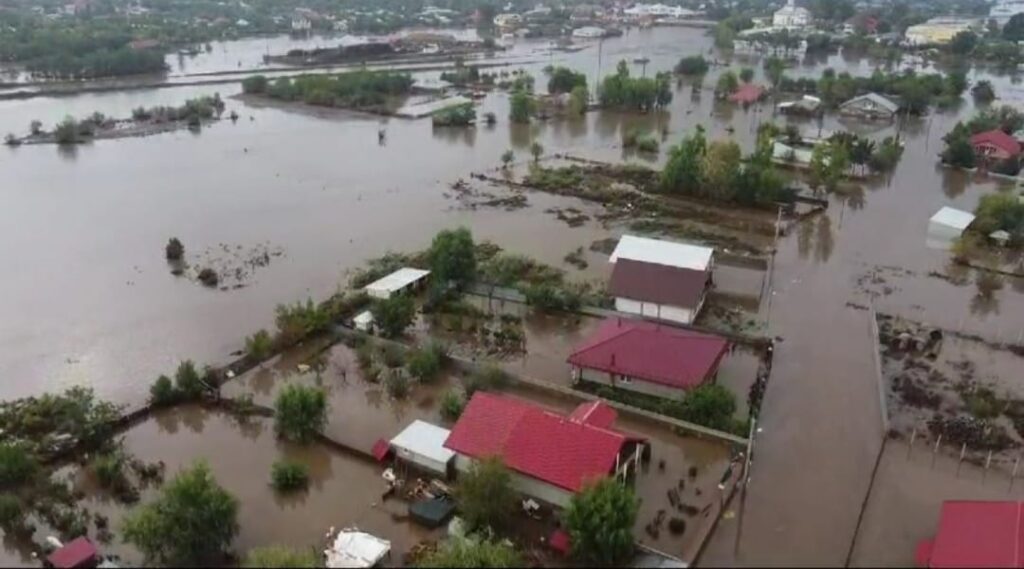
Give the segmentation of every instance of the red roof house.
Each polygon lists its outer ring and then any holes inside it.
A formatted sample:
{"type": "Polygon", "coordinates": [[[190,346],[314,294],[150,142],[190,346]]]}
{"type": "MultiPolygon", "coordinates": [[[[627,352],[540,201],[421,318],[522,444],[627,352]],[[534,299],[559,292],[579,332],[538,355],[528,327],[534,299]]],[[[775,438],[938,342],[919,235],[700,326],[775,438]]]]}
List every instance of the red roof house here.
{"type": "Polygon", "coordinates": [[[986,159],[993,160],[1004,160],[1017,157],[1021,152],[1021,145],[1015,138],[999,129],[992,130],[976,134],[971,137],[970,142],[977,155],[986,159]]]}
{"type": "Polygon", "coordinates": [[[764,89],[758,85],[750,83],[743,83],[732,93],[728,97],[729,101],[746,105],[752,104],[760,100],[764,94],[764,89]]]}
{"type": "Polygon", "coordinates": [[[596,332],[570,355],[568,362],[573,366],[575,378],[665,397],[677,396],[680,391],[694,388],[713,379],[723,358],[728,351],[729,343],[723,337],[641,321],[617,318],[605,320],[596,332]]]}
{"type": "Polygon", "coordinates": [[[567,417],[519,399],[483,392],[476,392],[453,428],[444,446],[456,453],[455,467],[460,471],[468,470],[475,460],[498,456],[515,475],[514,483],[519,492],[557,506],[566,506],[573,495],[591,480],[615,474],[622,460],[623,449],[636,440],[609,428],[615,417],[615,411],[600,402],[583,404],[567,417]]]}
{"type": "Polygon", "coordinates": [[[86,537],[82,536],[77,538],[66,544],[52,553],[47,558],[47,562],[57,569],[76,569],[97,567],[99,561],[97,548],[86,537]]]}
{"type": "Polygon", "coordinates": [[[1024,502],[947,501],[943,504],[938,529],[934,539],[923,541],[917,546],[916,559],[918,566],[933,568],[962,567],[1024,567],[1024,502]]]}

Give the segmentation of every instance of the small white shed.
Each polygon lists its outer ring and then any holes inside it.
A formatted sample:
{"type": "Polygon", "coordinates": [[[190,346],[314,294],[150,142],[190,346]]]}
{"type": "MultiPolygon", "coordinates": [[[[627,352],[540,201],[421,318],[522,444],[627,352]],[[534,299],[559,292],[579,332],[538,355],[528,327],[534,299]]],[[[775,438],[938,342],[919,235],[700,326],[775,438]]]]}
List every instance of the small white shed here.
{"type": "Polygon", "coordinates": [[[398,270],[366,286],[364,289],[371,297],[384,299],[389,298],[397,293],[413,288],[430,274],[429,271],[405,267],[398,270]]]}
{"type": "Polygon", "coordinates": [[[397,457],[416,466],[443,476],[447,476],[449,465],[456,454],[443,445],[450,435],[450,430],[417,419],[391,440],[390,444],[395,451],[397,457]]]}
{"type": "Polygon", "coordinates": [[[353,528],[340,531],[332,545],[324,551],[326,568],[369,568],[375,566],[390,554],[391,545],[388,541],[353,528]]]}
{"type": "Polygon", "coordinates": [[[948,250],[974,220],[975,216],[971,213],[946,206],[941,209],[930,219],[927,237],[927,244],[929,248],[948,250]]]}
{"type": "Polygon", "coordinates": [[[354,327],[358,330],[366,332],[372,332],[374,322],[374,318],[372,314],[369,310],[365,310],[354,317],[353,321],[354,327]]]}

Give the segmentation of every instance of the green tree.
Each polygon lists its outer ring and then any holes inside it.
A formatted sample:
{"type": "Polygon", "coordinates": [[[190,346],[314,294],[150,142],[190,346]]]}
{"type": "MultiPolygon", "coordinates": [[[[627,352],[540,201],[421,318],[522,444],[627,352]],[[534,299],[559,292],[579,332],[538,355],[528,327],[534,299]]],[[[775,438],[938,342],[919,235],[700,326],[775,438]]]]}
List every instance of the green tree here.
{"type": "Polygon", "coordinates": [[[540,143],[535,141],[530,145],[530,151],[535,163],[538,163],[544,151],[544,147],[540,143]]]}
{"type": "Polygon", "coordinates": [[[432,342],[425,347],[413,350],[408,354],[406,364],[409,371],[410,375],[416,378],[422,383],[429,383],[437,376],[441,369],[445,355],[445,347],[438,342],[432,342]]]}
{"type": "Polygon", "coordinates": [[[271,484],[274,489],[280,492],[287,492],[304,489],[308,486],[309,478],[308,468],[303,463],[284,460],[279,460],[272,463],[271,476],[271,484]]]}
{"type": "Polygon", "coordinates": [[[516,494],[511,485],[511,474],[499,457],[492,457],[479,460],[466,472],[460,476],[455,489],[455,496],[462,516],[471,530],[482,530],[489,527],[494,528],[505,527],[516,508],[517,499],[516,494]]]}
{"type": "Polygon", "coordinates": [[[415,319],[416,309],[415,303],[410,295],[403,294],[397,294],[385,299],[377,300],[371,307],[375,325],[377,326],[383,336],[387,338],[395,338],[402,335],[415,319]]]}
{"type": "Polygon", "coordinates": [[[509,149],[502,154],[501,159],[503,169],[507,170],[512,163],[515,159],[515,155],[513,150],[509,149]]]}
{"type": "Polygon", "coordinates": [[[529,122],[535,111],[535,102],[531,94],[524,90],[517,90],[511,95],[510,104],[510,120],[515,123],[524,124],[529,122]]]}
{"type": "Polygon", "coordinates": [[[328,407],[325,392],[321,389],[293,384],[285,387],[277,397],[275,404],[275,429],[280,436],[288,440],[303,443],[309,443],[321,432],[326,424],[328,407]]]}
{"type": "Polygon", "coordinates": [[[69,116],[61,122],[57,124],[54,131],[54,135],[57,143],[61,145],[65,145],[76,144],[82,142],[82,133],[79,123],[69,116]]]}
{"type": "Polygon", "coordinates": [[[675,73],[687,76],[697,76],[706,74],[709,69],[709,64],[705,58],[701,55],[688,56],[681,59],[674,68],[675,73]]]}
{"type": "Polygon", "coordinates": [[[467,228],[460,228],[455,230],[446,230],[439,232],[434,238],[428,255],[433,280],[442,287],[452,282],[457,288],[461,288],[473,281],[476,276],[477,266],[475,246],[472,235],[467,228]]]}
{"type": "Polygon", "coordinates": [[[139,549],[148,561],[172,566],[217,564],[223,562],[223,558],[238,530],[237,516],[238,501],[217,483],[205,462],[198,462],[191,468],[178,473],[162,490],[160,496],[152,503],[139,507],[126,517],[122,529],[124,540],[139,549]]]}
{"type": "Polygon", "coordinates": [[[255,360],[262,360],[268,356],[271,352],[273,343],[272,337],[265,329],[261,329],[254,334],[245,338],[245,350],[249,357],[255,360]]]}
{"type": "Polygon", "coordinates": [[[858,138],[853,144],[849,146],[849,154],[850,162],[861,169],[867,166],[875,152],[876,145],[872,140],[864,138],[858,138]]]}
{"type": "Polygon", "coordinates": [[[552,94],[558,94],[569,93],[579,86],[587,87],[586,75],[576,72],[569,68],[563,67],[555,67],[551,71],[548,83],[548,91],[552,94]]]}
{"type": "Polygon", "coordinates": [[[168,261],[179,261],[183,258],[185,250],[181,241],[176,238],[171,238],[165,247],[165,256],[168,261]]]}
{"type": "Polygon", "coordinates": [[[570,113],[575,116],[582,116],[586,113],[589,103],[589,90],[585,84],[576,87],[571,91],[569,105],[570,113]]]}
{"type": "Polygon", "coordinates": [[[739,75],[741,80],[745,83],[749,83],[753,80],[754,76],[754,70],[751,68],[742,68],[739,75]]]}
{"type": "Polygon", "coordinates": [[[175,383],[177,392],[183,397],[190,400],[197,399],[201,397],[205,389],[203,382],[194,364],[191,360],[185,360],[179,364],[175,374],[175,383]]]}
{"type": "Polygon", "coordinates": [[[1024,41],[1024,13],[1019,13],[1012,16],[1003,27],[1002,33],[1003,39],[1014,42],[1024,41]]]}
{"type": "Polygon", "coordinates": [[[688,392],[682,403],[682,418],[687,421],[720,430],[727,431],[731,429],[732,417],[736,409],[735,396],[726,388],[717,384],[704,384],[688,392]]]}
{"type": "Polygon", "coordinates": [[[160,375],[150,389],[150,403],[157,406],[163,406],[172,404],[176,402],[180,399],[181,395],[172,382],[166,375],[160,375]]]}
{"type": "Polygon", "coordinates": [[[734,196],[736,176],[740,173],[742,153],[738,144],[733,141],[715,141],[709,145],[705,154],[702,167],[703,181],[702,193],[707,197],[724,201],[731,201],[734,196]]]}
{"type": "Polygon", "coordinates": [[[739,81],[736,75],[733,71],[729,70],[720,75],[715,88],[715,93],[717,97],[725,97],[734,92],[739,87],[739,81]]]}
{"type": "Polygon", "coordinates": [[[266,92],[268,84],[267,76],[261,75],[256,75],[248,77],[242,81],[243,92],[247,94],[262,94],[266,92]]]}
{"type": "Polygon", "coordinates": [[[461,415],[465,407],[466,403],[464,395],[456,389],[449,389],[444,395],[441,401],[440,408],[440,413],[443,418],[452,422],[456,421],[461,415]]]}
{"type": "Polygon", "coordinates": [[[814,188],[823,187],[828,191],[834,191],[849,167],[849,155],[845,145],[833,142],[815,145],[810,164],[811,170],[809,184],[814,188]]]}
{"type": "Polygon", "coordinates": [[[707,148],[707,144],[703,127],[698,126],[692,135],[685,138],[676,146],[670,150],[669,157],[660,177],[660,184],[664,192],[687,194],[695,194],[699,192],[703,179],[703,161],[707,148]]]}
{"type": "Polygon", "coordinates": [[[9,443],[0,444],[0,488],[8,488],[28,482],[38,471],[38,464],[23,444],[9,443]]]}
{"type": "Polygon", "coordinates": [[[953,54],[960,55],[967,55],[973,52],[978,43],[978,37],[974,32],[968,31],[961,31],[953,37],[949,45],[949,49],[953,54]]]}
{"type": "Polygon", "coordinates": [[[43,123],[39,120],[35,119],[30,122],[30,134],[34,136],[41,134],[42,130],[43,123]]]}
{"type": "Polygon", "coordinates": [[[942,161],[952,166],[963,168],[973,168],[976,163],[976,157],[973,146],[970,143],[971,131],[962,123],[957,123],[953,130],[946,134],[943,139],[945,144],[945,148],[941,154],[942,161]]]}
{"type": "Polygon", "coordinates": [[[416,567],[427,568],[504,568],[521,567],[525,565],[522,556],[510,545],[485,539],[476,540],[455,538],[450,538],[443,543],[434,551],[425,556],[416,563],[416,567]]]}
{"type": "Polygon", "coordinates": [[[948,95],[959,98],[967,88],[968,84],[967,76],[965,71],[958,69],[947,74],[946,89],[948,95]]]}
{"type": "Polygon", "coordinates": [[[776,88],[780,85],[785,74],[786,65],[784,60],[778,57],[770,56],[764,60],[763,65],[766,77],[767,77],[773,87],[776,88]]]}
{"type": "Polygon", "coordinates": [[[973,225],[976,230],[983,235],[987,235],[996,230],[1003,230],[1018,238],[1024,235],[1024,206],[1013,192],[1008,193],[993,193],[982,196],[975,211],[976,219],[973,225]]]}
{"type": "Polygon", "coordinates": [[[248,569],[279,568],[284,567],[295,568],[314,568],[322,566],[321,555],[315,548],[294,548],[276,545],[253,548],[246,554],[241,566],[248,569]]]}
{"type": "Polygon", "coordinates": [[[580,492],[572,497],[566,517],[566,522],[571,539],[573,555],[584,562],[608,566],[620,564],[630,559],[634,548],[633,528],[636,522],[639,504],[633,492],[614,478],[604,478],[589,484],[580,492]]]}
{"type": "MultiPolygon", "coordinates": [[[[988,80],[981,80],[974,85],[971,90],[971,94],[975,102],[979,104],[989,104],[997,98],[992,83],[988,80]]],[[[1024,14],[1019,14],[1013,17],[1021,16],[1024,17],[1024,14]]]]}

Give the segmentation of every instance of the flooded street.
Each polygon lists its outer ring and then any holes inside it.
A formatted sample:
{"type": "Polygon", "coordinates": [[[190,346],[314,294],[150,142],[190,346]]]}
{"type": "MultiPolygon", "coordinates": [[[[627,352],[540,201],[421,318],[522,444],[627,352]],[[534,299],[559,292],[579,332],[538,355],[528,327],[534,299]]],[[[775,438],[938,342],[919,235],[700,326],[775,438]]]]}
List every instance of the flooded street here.
{"type": "MultiPolygon", "coordinates": [[[[731,136],[749,151],[758,125],[773,119],[770,102],[746,111],[714,104],[709,90],[696,102],[683,84],[667,112],[643,116],[590,112],[584,120],[509,125],[507,95],[488,95],[478,112],[495,111],[499,124],[466,131],[433,129],[428,122],[248,106],[236,100],[237,83],[0,102],[0,133],[25,131],[33,117],[48,123],[97,111],[126,117],[134,107],[171,104],[218,91],[242,117],[235,125],[225,120],[196,134],[184,131],[146,138],[99,142],[67,150],[44,145],[0,150],[0,255],[9,269],[0,287],[0,397],[7,399],[79,384],[92,385],[100,396],[131,405],[142,403],[154,378],[187,357],[206,364],[226,361],[248,333],[273,326],[273,305],[329,295],[345,282],[346,272],[387,251],[423,250],[437,230],[466,224],[478,238],[567,270],[571,278],[594,279],[608,274],[600,254],[588,253],[589,268],[581,272],[562,262],[568,252],[625,230],[592,221],[573,229],[544,210],[580,206],[579,200],[529,192],[526,209],[466,208],[450,195],[451,182],[494,167],[510,147],[524,163],[535,140],[547,150],[618,162],[624,129],[667,124],[670,144],[701,123],[711,139],[731,136]],[[220,292],[170,274],[162,249],[172,235],[184,243],[187,257],[212,248],[280,247],[284,255],[253,271],[244,288],[220,292]],[[387,130],[385,145],[376,143],[379,128],[387,130]]],[[[961,286],[929,274],[946,272],[949,254],[924,247],[928,218],[944,204],[970,211],[997,183],[937,167],[942,135],[974,109],[966,98],[961,108],[904,124],[905,154],[894,174],[830,199],[829,211],[804,223],[781,240],[760,315],[767,320],[767,335],[780,337],[760,419],[755,462],[742,516],[723,519],[701,561],[706,565],[839,565],[845,561],[883,435],[868,312],[849,303],[987,337],[1016,337],[1024,328],[1024,285],[1015,279],[981,301],[974,277],[961,286]]],[[[147,423],[130,434],[129,445],[143,459],[164,459],[170,470],[196,456],[208,457],[218,478],[243,501],[241,547],[268,542],[307,543],[328,526],[356,523],[368,530],[389,515],[371,508],[372,495],[348,496],[355,486],[371,488],[379,481],[375,469],[329,456],[306,457],[320,465],[319,483],[304,503],[282,506],[273,497],[264,474],[281,449],[270,435],[248,436],[223,416],[188,413],[147,423]],[[239,444],[260,452],[232,453],[239,444]]],[[[611,70],[619,59],[651,58],[647,73],[670,69],[680,57],[711,47],[701,30],[654,27],[572,53],[539,53],[543,44],[519,46],[514,54],[541,60],[527,66],[544,83],[540,68],[549,63],[577,67],[592,79],[611,70]]],[[[869,508],[856,558],[868,563],[904,563],[913,552],[880,550],[905,547],[920,531],[896,540],[877,525],[905,523],[918,527],[937,511],[939,497],[917,498],[927,485],[915,486],[916,461],[904,477],[881,487],[890,512],[869,508]],[[902,499],[919,507],[895,507],[902,499]]],[[[387,407],[368,390],[339,386],[330,395],[335,410],[329,432],[360,448],[415,418],[433,418],[431,406],[387,407]]],[[[536,321],[526,328],[537,359],[508,364],[553,383],[567,380],[564,350],[586,335],[587,325],[567,332],[536,321]]],[[[233,61],[261,61],[264,39],[239,47],[244,57],[218,51],[185,63],[181,73],[229,70],[233,61]]],[[[237,381],[231,389],[248,386],[264,404],[300,361],[287,360],[237,381]]],[[[826,65],[869,73],[870,62],[836,57],[791,69],[791,75],[817,76],[826,65]]],[[[328,369],[356,369],[343,349],[328,352],[328,369]]],[[[997,92],[1008,99],[1024,99],[1007,77],[994,77],[997,92]]],[[[905,468],[889,448],[881,471],[905,468]]],[[[895,134],[895,125],[870,129],[873,139],[895,134]]],[[[718,464],[727,459],[707,450],[701,461],[718,464]]],[[[842,127],[828,116],[823,131],[842,127]]],[[[713,86],[718,68],[703,83],[713,86]]]]}

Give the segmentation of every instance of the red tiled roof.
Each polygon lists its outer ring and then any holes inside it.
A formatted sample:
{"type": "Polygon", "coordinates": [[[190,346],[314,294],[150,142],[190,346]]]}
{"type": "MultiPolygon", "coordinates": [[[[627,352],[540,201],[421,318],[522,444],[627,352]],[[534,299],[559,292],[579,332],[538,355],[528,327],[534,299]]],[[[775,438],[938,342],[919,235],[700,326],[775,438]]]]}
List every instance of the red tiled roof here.
{"type": "Polygon", "coordinates": [[[1012,155],[1020,154],[1021,146],[1014,137],[998,129],[997,129],[973,135],[970,140],[971,146],[976,146],[980,144],[988,144],[996,147],[1012,155]]]}
{"type": "Polygon", "coordinates": [[[1024,523],[1024,502],[947,501],[943,505],[938,530],[933,541],[920,543],[917,550],[918,563],[927,563],[927,567],[935,568],[958,567],[1024,567],[1024,523]]]}
{"type": "Polygon", "coordinates": [[[614,467],[616,458],[627,438],[620,433],[587,423],[578,422],[518,399],[482,392],[476,392],[452,430],[444,446],[460,454],[479,459],[498,455],[511,470],[573,492],[580,490],[586,481],[609,475],[614,467]]]}
{"type": "Polygon", "coordinates": [[[690,308],[696,308],[704,294],[710,277],[709,272],[626,259],[619,259],[614,268],[608,287],[608,292],[613,296],[665,305],[690,308]]]}
{"type": "Polygon", "coordinates": [[[47,561],[54,567],[58,569],[69,569],[89,567],[94,567],[97,562],[97,557],[98,553],[95,547],[86,537],[82,536],[75,539],[52,553],[47,557],[47,561]]]}
{"type": "Polygon", "coordinates": [[[758,85],[750,83],[743,83],[733,93],[729,95],[728,99],[733,102],[740,103],[753,103],[758,101],[764,93],[764,89],[758,85]]]}
{"type": "Polygon", "coordinates": [[[578,367],[598,370],[678,388],[687,389],[699,386],[714,374],[728,348],[728,341],[722,337],[640,321],[615,318],[607,319],[595,333],[568,358],[569,363],[578,367]]]}
{"type": "Polygon", "coordinates": [[[614,423],[617,417],[616,411],[606,404],[600,401],[594,401],[580,404],[569,416],[569,420],[602,428],[610,428],[614,423]]]}

